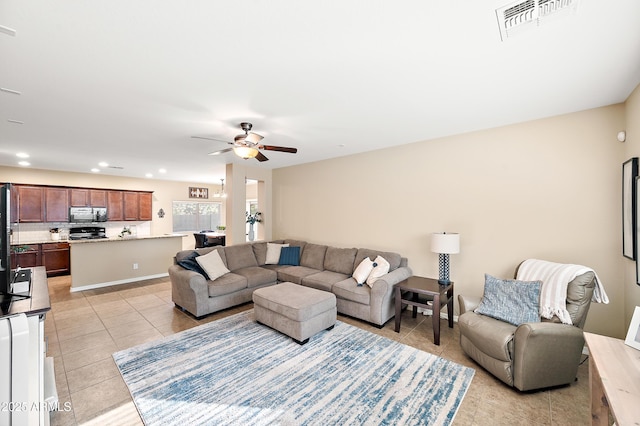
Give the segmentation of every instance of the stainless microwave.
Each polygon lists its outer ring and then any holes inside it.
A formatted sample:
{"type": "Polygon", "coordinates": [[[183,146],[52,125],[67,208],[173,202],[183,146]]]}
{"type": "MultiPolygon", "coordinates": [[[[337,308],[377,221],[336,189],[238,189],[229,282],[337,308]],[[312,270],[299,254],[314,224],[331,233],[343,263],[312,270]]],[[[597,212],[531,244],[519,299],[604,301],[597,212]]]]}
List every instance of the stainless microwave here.
{"type": "Polygon", "coordinates": [[[107,220],[107,209],[103,207],[70,207],[69,212],[69,223],[83,223],[106,222],[107,220]]]}

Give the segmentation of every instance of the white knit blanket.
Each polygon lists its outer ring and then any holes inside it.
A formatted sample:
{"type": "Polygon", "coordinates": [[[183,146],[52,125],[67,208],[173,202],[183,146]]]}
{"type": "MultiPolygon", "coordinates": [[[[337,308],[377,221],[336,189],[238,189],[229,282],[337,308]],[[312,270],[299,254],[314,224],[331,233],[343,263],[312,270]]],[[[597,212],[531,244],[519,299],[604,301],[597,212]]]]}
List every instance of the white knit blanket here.
{"type": "Polygon", "coordinates": [[[551,319],[555,314],[564,324],[572,324],[572,320],[566,308],[566,299],[568,283],[581,274],[592,271],[595,275],[595,287],[592,299],[593,302],[609,304],[609,299],[599,278],[593,269],[580,265],[555,263],[536,259],[528,259],[523,262],[518,269],[517,280],[529,281],[540,280],[542,284],[540,300],[540,315],[544,318],[551,319]]]}

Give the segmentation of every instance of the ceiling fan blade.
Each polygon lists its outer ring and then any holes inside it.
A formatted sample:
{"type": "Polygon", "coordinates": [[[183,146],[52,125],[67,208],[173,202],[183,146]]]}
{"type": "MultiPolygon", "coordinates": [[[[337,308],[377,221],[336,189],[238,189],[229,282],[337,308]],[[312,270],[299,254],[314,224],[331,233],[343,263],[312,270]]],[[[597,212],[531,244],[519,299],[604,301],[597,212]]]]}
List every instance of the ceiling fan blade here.
{"type": "Polygon", "coordinates": [[[226,149],[225,149],[209,153],[208,155],[219,155],[224,153],[229,152],[233,150],[233,148],[228,148],[226,149]]]}
{"type": "Polygon", "coordinates": [[[256,144],[261,141],[264,137],[258,134],[252,132],[248,132],[246,136],[245,141],[248,142],[255,144],[256,144]]]}
{"type": "Polygon", "coordinates": [[[259,148],[261,149],[275,151],[293,153],[297,153],[297,148],[286,147],[267,145],[261,145],[259,148]]]}
{"type": "Polygon", "coordinates": [[[225,143],[229,144],[233,144],[233,143],[228,141],[210,137],[202,136],[197,136],[193,135],[195,136],[191,136],[191,138],[198,139],[208,140],[212,141],[216,141],[225,143]]]}
{"type": "MultiPolygon", "coordinates": [[[[209,140],[218,141],[222,141],[220,140],[215,138],[203,136],[192,135],[191,138],[198,139],[209,140]]],[[[226,142],[225,140],[224,142],[226,142]]]]}
{"type": "Polygon", "coordinates": [[[270,160],[265,156],[265,155],[260,152],[259,151],[255,158],[259,161],[262,162],[270,160]]]}

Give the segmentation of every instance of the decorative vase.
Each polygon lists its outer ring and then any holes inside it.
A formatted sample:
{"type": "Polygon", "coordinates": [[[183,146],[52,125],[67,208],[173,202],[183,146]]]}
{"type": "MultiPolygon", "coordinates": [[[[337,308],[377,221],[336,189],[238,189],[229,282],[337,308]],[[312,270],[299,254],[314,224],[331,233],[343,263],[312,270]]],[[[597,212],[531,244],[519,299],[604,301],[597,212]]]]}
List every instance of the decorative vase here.
{"type": "Polygon", "coordinates": [[[254,241],[255,236],[254,231],[254,224],[250,224],[249,233],[248,235],[249,241],[254,241]]]}

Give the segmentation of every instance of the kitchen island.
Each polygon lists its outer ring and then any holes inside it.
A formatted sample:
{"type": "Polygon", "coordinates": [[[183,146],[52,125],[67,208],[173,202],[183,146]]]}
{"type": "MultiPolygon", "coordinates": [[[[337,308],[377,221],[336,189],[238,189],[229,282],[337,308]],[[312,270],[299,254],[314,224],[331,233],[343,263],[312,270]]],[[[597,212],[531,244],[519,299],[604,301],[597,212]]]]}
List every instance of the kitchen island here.
{"type": "Polygon", "coordinates": [[[124,237],[126,238],[114,237],[101,239],[69,240],[71,261],[71,292],[80,291],[168,276],[168,267],[173,264],[173,256],[182,249],[182,234],[166,234],[154,236],[124,237]]]}

